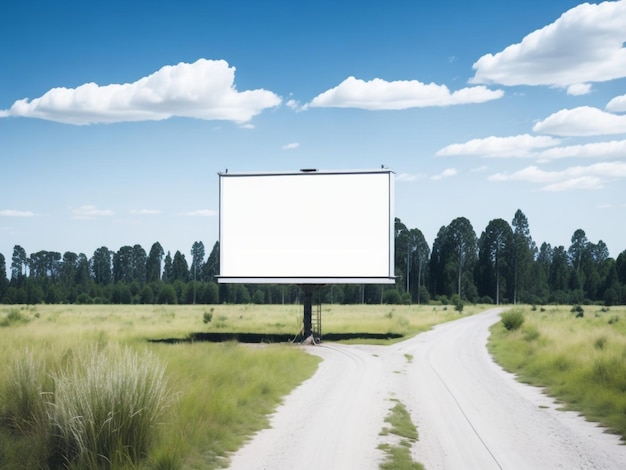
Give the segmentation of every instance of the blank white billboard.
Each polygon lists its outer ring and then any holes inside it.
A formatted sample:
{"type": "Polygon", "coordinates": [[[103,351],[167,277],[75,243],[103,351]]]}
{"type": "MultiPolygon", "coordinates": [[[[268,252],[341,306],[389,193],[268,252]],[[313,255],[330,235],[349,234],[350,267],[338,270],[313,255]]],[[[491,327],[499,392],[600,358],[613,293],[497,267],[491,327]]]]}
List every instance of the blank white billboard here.
{"type": "Polygon", "coordinates": [[[394,264],[393,225],[394,221],[393,172],[384,170],[340,172],[303,171],[295,173],[233,174],[220,173],[220,271],[219,282],[320,284],[337,283],[394,283],[394,264]]]}

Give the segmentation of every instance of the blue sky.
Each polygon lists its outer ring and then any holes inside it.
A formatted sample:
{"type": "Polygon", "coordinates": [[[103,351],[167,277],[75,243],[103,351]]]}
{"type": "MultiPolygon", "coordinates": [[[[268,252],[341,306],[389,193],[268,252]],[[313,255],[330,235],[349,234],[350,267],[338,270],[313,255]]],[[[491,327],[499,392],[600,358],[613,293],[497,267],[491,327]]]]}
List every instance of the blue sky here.
{"type": "Polygon", "coordinates": [[[491,219],[502,218],[510,223],[517,208],[527,215],[533,240],[568,247],[574,230],[582,228],[591,242],[605,241],[613,258],[626,248],[626,1],[584,4],[573,1],[480,2],[348,1],[291,2],[213,1],[162,2],[110,0],[106,2],[3,0],[0,7],[0,248],[9,268],[14,244],[20,244],[28,254],[42,250],[91,254],[102,245],[116,251],[123,245],[141,244],[147,251],[158,240],[166,251],[180,250],[188,258],[193,241],[203,241],[208,253],[218,237],[218,172],[276,171],[316,168],[326,170],[390,167],[396,174],[396,215],[410,228],[420,228],[431,246],[440,227],[461,216],[469,218],[478,237],[491,219]]]}

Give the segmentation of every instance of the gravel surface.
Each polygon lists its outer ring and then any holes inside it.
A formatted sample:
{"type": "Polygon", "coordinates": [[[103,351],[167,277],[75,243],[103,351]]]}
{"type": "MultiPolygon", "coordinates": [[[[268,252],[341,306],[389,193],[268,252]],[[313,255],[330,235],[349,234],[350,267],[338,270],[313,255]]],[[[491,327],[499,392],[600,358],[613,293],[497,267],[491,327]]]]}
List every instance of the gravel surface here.
{"type": "Polygon", "coordinates": [[[480,314],[437,326],[433,330],[392,346],[373,346],[326,344],[306,347],[306,351],[324,358],[316,374],[292,392],[271,418],[271,427],[260,432],[231,458],[231,469],[377,469],[386,456],[376,447],[387,439],[379,434],[387,425],[384,420],[397,399],[405,405],[419,430],[419,441],[412,446],[413,460],[423,463],[427,470],[442,469],[511,469],[626,469],[626,446],[620,445],[619,439],[573,413],[558,411],[558,406],[538,389],[518,382],[493,362],[486,348],[489,327],[499,320],[500,309],[493,309],[480,314]]]}

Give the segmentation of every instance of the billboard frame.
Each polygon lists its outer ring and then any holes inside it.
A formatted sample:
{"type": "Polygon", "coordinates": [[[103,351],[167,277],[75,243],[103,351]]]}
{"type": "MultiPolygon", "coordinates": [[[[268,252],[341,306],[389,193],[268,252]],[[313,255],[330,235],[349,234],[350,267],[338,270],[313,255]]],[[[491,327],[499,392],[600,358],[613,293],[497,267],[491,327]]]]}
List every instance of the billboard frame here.
{"type": "MultiPolygon", "coordinates": [[[[313,169],[306,169],[298,171],[233,173],[223,172],[218,173],[219,179],[219,221],[220,273],[217,277],[218,283],[271,284],[322,285],[335,284],[391,284],[395,283],[394,262],[394,171],[384,168],[372,170],[343,170],[321,171],[313,169]],[[235,178],[268,178],[273,179],[283,177],[291,178],[340,177],[350,177],[361,175],[382,175],[380,183],[382,190],[386,191],[385,200],[380,203],[385,205],[375,216],[385,219],[384,247],[377,251],[377,263],[375,275],[370,272],[363,275],[355,271],[338,274],[329,270],[327,275],[322,275],[318,272],[313,275],[301,273],[297,275],[290,273],[264,275],[260,272],[239,272],[230,270],[224,271],[225,262],[232,263],[229,252],[230,248],[228,241],[224,238],[232,236],[232,229],[225,230],[225,210],[232,210],[231,206],[225,206],[224,188],[231,183],[226,183],[226,179],[235,178]]],[[[302,252],[306,254],[306,247],[301,245],[302,252]]],[[[377,219],[376,223],[382,226],[382,222],[377,219]]],[[[309,196],[309,203],[314,196],[309,196]]],[[[303,182],[310,180],[293,180],[303,182]]],[[[306,207],[302,210],[306,213],[306,207]]],[[[379,182],[376,176],[375,181],[379,182]]]]}

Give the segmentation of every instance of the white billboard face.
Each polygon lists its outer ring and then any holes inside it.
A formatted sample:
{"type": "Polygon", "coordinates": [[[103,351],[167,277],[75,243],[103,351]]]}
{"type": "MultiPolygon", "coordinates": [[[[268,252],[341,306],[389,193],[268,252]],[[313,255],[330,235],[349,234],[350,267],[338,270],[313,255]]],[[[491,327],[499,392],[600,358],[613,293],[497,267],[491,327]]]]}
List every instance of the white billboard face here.
{"type": "Polygon", "coordinates": [[[367,172],[263,174],[220,174],[220,282],[276,283],[393,283],[393,173],[388,170],[367,172]]]}

